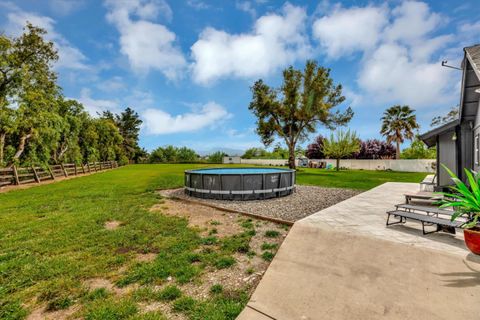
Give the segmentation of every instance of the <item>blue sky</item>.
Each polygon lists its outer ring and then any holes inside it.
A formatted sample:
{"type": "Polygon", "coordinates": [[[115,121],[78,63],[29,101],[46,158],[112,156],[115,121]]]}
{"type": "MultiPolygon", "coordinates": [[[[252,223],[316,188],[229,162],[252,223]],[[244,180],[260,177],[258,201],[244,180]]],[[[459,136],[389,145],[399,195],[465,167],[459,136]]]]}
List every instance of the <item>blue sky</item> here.
{"type": "MultiPolygon", "coordinates": [[[[323,66],[331,68],[334,81],[343,85],[347,101],[341,108],[352,107],[356,115],[349,125],[363,139],[379,137],[380,118],[384,109],[394,104],[408,104],[416,110],[422,131],[426,131],[433,116],[445,113],[459,101],[460,71],[441,67],[440,62],[447,59],[451,65],[459,66],[463,57],[462,48],[480,42],[480,13],[477,0],[465,1],[293,1],[253,0],[249,1],[165,0],[108,0],[104,1],[72,0],[20,0],[12,2],[0,0],[0,24],[3,31],[11,35],[18,35],[27,20],[46,29],[59,50],[60,60],[55,66],[66,97],[78,99],[92,114],[107,109],[117,113],[129,105],[145,120],[141,132],[140,144],[148,150],[167,144],[185,145],[200,151],[209,151],[221,148],[243,149],[262,145],[254,132],[255,119],[247,109],[251,96],[250,87],[259,77],[275,87],[281,83],[281,70],[290,65],[302,69],[307,59],[315,59],[323,66]]],[[[319,126],[318,133],[328,134],[327,130],[319,126]]]]}

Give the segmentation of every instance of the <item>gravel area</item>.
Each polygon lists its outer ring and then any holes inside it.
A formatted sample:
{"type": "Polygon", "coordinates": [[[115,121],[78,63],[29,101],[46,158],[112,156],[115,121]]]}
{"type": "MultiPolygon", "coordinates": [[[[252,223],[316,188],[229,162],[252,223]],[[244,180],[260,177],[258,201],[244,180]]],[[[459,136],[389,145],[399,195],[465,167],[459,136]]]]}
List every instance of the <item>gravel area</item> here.
{"type": "Polygon", "coordinates": [[[361,193],[361,191],[349,189],[331,188],[326,188],[314,186],[308,186],[296,185],[296,192],[291,195],[285,197],[263,200],[239,201],[204,199],[191,197],[185,194],[183,188],[177,189],[163,190],[159,191],[162,196],[193,200],[208,203],[218,207],[269,217],[290,221],[296,221],[351,197],[361,193]]]}

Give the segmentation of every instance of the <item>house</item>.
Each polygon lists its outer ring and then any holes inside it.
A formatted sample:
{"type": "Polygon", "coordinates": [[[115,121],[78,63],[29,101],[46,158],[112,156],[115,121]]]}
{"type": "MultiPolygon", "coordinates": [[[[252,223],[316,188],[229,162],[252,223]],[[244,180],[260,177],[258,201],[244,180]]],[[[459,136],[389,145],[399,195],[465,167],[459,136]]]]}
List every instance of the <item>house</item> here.
{"type": "Polygon", "coordinates": [[[461,88],[459,118],[421,135],[420,139],[426,143],[428,147],[437,146],[437,190],[441,190],[443,186],[451,185],[452,182],[448,174],[439,164],[444,164],[462,179],[466,178],[462,168],[469,168],[477,171],[480,167],[480,109],[480,45],[476,45],[470,47],[464,48],[464,58],[462,64],[462,84],[461,88]]]}

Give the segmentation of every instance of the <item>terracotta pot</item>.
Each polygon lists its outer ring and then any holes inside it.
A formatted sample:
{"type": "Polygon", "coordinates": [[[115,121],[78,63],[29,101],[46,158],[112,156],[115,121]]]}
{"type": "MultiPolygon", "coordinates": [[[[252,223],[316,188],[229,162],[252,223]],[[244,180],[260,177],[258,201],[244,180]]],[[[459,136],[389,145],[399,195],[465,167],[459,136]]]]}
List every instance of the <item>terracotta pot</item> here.
{"type": "Polygon", "coordinates": [[[475,228],[464,229],[464,237],[466,245],[472,253],[479,255],[480,255],[480,227],[473,227],[475,228]]]}

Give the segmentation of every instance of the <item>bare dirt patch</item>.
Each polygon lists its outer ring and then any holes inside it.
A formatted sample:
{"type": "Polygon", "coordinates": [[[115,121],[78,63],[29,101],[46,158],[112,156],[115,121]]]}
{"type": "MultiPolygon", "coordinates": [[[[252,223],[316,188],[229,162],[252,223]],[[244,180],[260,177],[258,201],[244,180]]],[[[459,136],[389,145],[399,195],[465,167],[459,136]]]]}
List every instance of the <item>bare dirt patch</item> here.
{"type": "Polygon", "coordinates": [[[157,254],[153,253],[139,254],[141,253],[137,254],[136,253],[135,260],[138,262],[150,262],[154,260],[156,258],[157,254]]]}
{"type": "Polygon", "coordinates": [[[135,288],[137,286],[129,286],[121,288],[118,287],[113,283],[109,280],[104,278],[91,278],[93,279],[89,279],[84,282],[84,286],[90,290],[91,291],[102,288],[106,289],[108,291],[117,295],[123,295],[132,292],[135,288]]]}
{"type": "MultiPolygon", "coordinates": [[[[161,205],[154,206],[151,210],[167,215],[184,217],[189,219],[190,225],[200,229],[204,235],[213,235],[219,238],[235,235],[244,232],[246,224],[250,224],[255,233],[249,242],[250,249],[249,254],[239,253],[233,254],[236,262],[233,266],[223,269],[208,268],[204,271],[199,280],[179,286],[184,294],[199,299],[209,298],[211,286],[221,284],[224,290],[246,290],[251,294],[271,262],[262,258],[262,254],[266,251],[273,253],[277,251],[287,234],[289,227],[278,223],[250,218],[236,213],[226,212],[199,204],[186,202],[179,200],[166,199],[161,205]],[[266,237],[266,231],[273,231],[279,234],[274,237],[266,237]],[[268,244],[274,248],[266,250],[262,249],[263,244],[268,244]]],[[[159,286],[155,289],[159,290],[164,286],[159,286]]]]}
{"type": "Polygon", "coordinates": [[[112,221],[106,221],[104,225],[105,229],[110,230],[114,230],[121,226],[121,222],[119,221],[114,220],[112,221]]]}
{"type": "Polygon", "coordinates": [[[324,209],[358,194],[362,192],[358,190],[338,188],[327,188],[312,186],[297,185],[294,193],[288,196],[277,198],[261,200],[240,201],[205,199],[191,197],[185,194],[183,188],[178,189],[160,190],[161,196],[195,201],[213,205],[217,207],[263,216],[270,218],[274,218],[293,222],[324,209]]]}
{"type": "Polygon", "coordinates": [[[216,229],[217,231],[217,236],[222,237],[237,234],[243,231],[242,227],[238,224],[239,215],[234,213],[230,213],[210,208],[206,206],[167,199],[162,204],[156,205],[151,208],[152,211],[158,211],[164,214],[179,217],[187,218],[190,226],[201,230],[203,235],[208,234],[211,230],[216,229]]]}
{"type": "Polygon", "coordinates": [[[44,307],[39,308],[34,310],[33,312],[28,315],[27,320],[56,320],[71,319],[74,314],[81,309],[79,305],[74,305],[64,310],[60,310],[51,312],[46,311],[44,307]]]}

